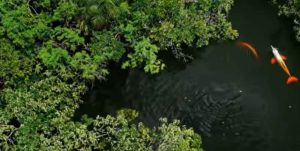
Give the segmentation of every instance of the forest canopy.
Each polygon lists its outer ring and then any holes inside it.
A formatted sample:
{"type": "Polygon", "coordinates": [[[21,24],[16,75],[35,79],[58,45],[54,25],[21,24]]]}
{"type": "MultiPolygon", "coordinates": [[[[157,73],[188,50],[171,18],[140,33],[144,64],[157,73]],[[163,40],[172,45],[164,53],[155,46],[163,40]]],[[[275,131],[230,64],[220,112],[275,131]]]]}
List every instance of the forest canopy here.
{"type": "Polygon", "coordinates": [[[169,122],[165,119],[161,119],[161,125],[156,129],[150,129],[141,123],[137,124],[132,123],[138,112],[130,110],[122,110],[115,116],[98,117],[94,119],[83,117],[81,121],[73,121],[74,113],[82,102],[81,98],[86,92],[90,82],[94,80],[102,80],[109,76],[109,66],[113,61],[119,64],[123,69],[134,68],[140,68],[151,74],[157,73],[166,68],[163,59],[158,57],[159,52],[164,51],[170,52],[177,58],[186,57],[185,52],[181,49],[182,45],[202,47],[207,45],[211,41],[216,41],[237,38],[237,31],[232,28],[231,23],[227,21],[227,16],[234,0],[220,0],[216,1],[208,0],[104,0],[0,0],[0,7],[0,107],[0,149],[7,150],[134,150],[201,150],[201,137],[192,130],[183,126],[177,121],[169,122]]]}

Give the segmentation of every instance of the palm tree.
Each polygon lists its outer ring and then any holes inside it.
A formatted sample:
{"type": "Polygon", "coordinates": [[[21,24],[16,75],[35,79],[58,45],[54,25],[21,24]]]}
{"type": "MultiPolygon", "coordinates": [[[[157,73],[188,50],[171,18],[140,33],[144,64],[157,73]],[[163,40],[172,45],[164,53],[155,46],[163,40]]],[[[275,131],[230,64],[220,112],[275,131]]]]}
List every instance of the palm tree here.
{"type": "Polygon", "coordinates": [[[99,29],[100,29],[106,25],[108,25],[111,19],[112,19],[118,16],[119,12],[119,8],[120,0],[76,0],[78,4],[81,8],[81,12],[80,19],[79,18],[80,22],[81,29],[83,29],[85,30],[88,26],[90,23],[94,28],[99,29]]]}

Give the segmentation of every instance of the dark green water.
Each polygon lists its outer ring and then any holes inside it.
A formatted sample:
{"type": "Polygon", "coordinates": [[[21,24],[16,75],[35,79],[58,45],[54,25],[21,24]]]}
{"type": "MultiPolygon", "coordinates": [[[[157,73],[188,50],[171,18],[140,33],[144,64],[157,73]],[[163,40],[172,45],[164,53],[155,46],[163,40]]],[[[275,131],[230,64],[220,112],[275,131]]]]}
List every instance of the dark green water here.
{"type": "Polygon", "coordinates": [[[300,77],[300,45],[296,43],[292,29],[292,21],[277,17],[277,10],[266,0],[237,0],[230,14],[230,18],[235,29],[239,31],[240,36],[236,41],[246,41],[254,45],[260,53],[262,59],[260,63],[255,63],[252,55],[245,49],[237,48],[234,41],[230,41],[220,44],[212,44],[202,49],[189,49],[195,59],[186,65],[170,56],[163,56],[168,68],[157,76],[146,74],[142,71],[134,70],[128,72],[117,70],[113,71],[107,82],[95,86],[89,93],[85,102],[76,114],[80,115],[84,113],[93,116],[100,114],[104,115],[125,107],[135,108],[140,114],[140,120],[151,126],[157,125],[159,117],[167,117],[171,119],[180,119],[186,125],[193,128],[203,136],[203,144],[205,151],[300,151],[300,83],[288,86],[285,84],[287,77],[283,71],[278,65],[270,65],[271,51],[270,45],[272,44],[288,57],[287,64],[294,75],[300,77]]]}

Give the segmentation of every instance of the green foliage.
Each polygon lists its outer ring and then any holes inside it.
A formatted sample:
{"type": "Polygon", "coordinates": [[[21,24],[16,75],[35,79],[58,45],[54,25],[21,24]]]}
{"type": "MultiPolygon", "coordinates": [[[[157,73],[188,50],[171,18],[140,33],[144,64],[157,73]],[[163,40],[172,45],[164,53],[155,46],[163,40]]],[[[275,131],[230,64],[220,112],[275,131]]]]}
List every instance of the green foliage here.
{"type": "Polygon", "coordinates": [[[273,3],[279,5],[280,12],[279,13],[279,14],[283,14],[288,16],[299,17],[300,15],[300,11],[299,13],[300,7],[300,2],[297,0],[289,0],[284,2],[279,0],[273,0],[273,3]]]}
{"type": "Polygon", "coordinates": [[[1,46],[0,49],[0,76],[4,81],[6,85],[13,85],[17,84],[18,81],[15,79],[21,79],[25,80],[31,73],[31,65],[33,64],[33,60],[30,60],[27,56],[21,55],[19,51],[14,51],[14,47],[8,40],[4,39],[0,39],[1,46]]]}
{"type": "Polygon", "coordinates": [[[128,110],[120,111],[117,116],[98,117],[95,119],[85,118],[81,121],[73,122],[74,113],[81,103],[81,97],[86,91],[86,85],[96,79],[104,79],[109,73],[108,63],[115,62],[121,64],[123,68],[143,68],[145,72],[156,74],[165,68],[163,60],[157,56],[162,51],[169,51],[177,57],[184,57],[184,51],[179,48],[183,45],[203,47],[213,40],[223,40],[236,38],[237,33],[227,20],[227,15],[233,3],[232,0],[213,1],[209,0],[188,1],[176,0],[141,0],[135,1],[119,0],[0,0],[0,7],[0,146],[0,150],[148,150],[201,150],[201,139],[193,130],[180,126],[178,121],[169,124],[164,118],[157,129],[149,129],[141,123],[135,125],[133,121],[139,113],[128,110]]]}
{"type": "Polygon", "coordinates": [[[80,12],[78,12],[80,29],[88,33],[89,29],[96,29],[106,28],[107,25],[113,22],[113,19],[115,19],[124,14],[130,13],[129,12],[129,7],[127,1],[119,0],[88,0],[84,1],[80,0],[76,0],[76,2],[80,8],[79,7],[80,12]]]}
{"type": "Polygon", "coordinates": [[[180,122],[175,120],[172,124],[168,124],[166,119],[161,119],[162,123],[162,125],[157,129],[159,130],[160,143],[158,147],[158,150],[164,151],[168,150],[169,151],[180,151],[184,150],[195,151],[201,151],[203,150],[198,147],[201,145],[201,139],[199,135],[195,135],[194,131],[191,129],[186,129],[185,127],[181,127],[179,126],[180,122]]]}
{"type": "Polygon", "coordinates": [[[59,27],[55,28],[52,34],[53,38],[54,36],[57,42],[58,41],[60,46],[65,47],[63,48],[68,48],[72,51],[76,51],[76,46],[79,46],[84,44],[84,38],[79,36],[80,32],[80,30],[76,29],[64,28],[59,27]]]}
{"type": "MultiPolygon", "coordinates": [[[[1,18],[2,27],[4,36],[12,41],[14,45],[23,48],[32,49],[31,45],[35,43],[37,38],[41,38],[42,39],[46,35],[49,30],[49,28],[45,24],[47,19],[48,19],[45,15],[41,14],[39,15],[35,15],[35,16],[29,12],[27,6],[25,5],[21,5],[15,8],[15,10],[7,11],[6,11],[1,18]]],[[[32,50],[28,50],[26,51],[30,51],[32,50]]]]}
{"type": "Polygon", "coordinates": [[[98,61],[100,60],[98,56],[94,56],[94,58],[91,58],[87,53],[83,51],[84,52],[79,52],[74,55],[71,62],[70,61],[71,66],[78,69],[82,71],[82,77],[86,79],[94,79],[95,75],[98,79],[104,78],[102,77],[108,74],[108,70],[105,68],[99,68],[99,65],[98,67],[97,62],[102,63],[98,61]]]}
{"type": "Polygon", "coordinates": [[[63,66],[63,62],[65,62],[67,61],[69,57],[68,52],[67,50],[61,48],[45,47],[46,48],[42,48],[39,53],[39,56],[42,61],[46,66],[53,67],[63,66]]]}
{"type": "MultiPolygon", "coordinates": [[[[149,37],[150,43],[157,46],[161,50],[165,50],[169,48],[181,51],[181,44],[185,44],[189,46],[196,45],[200,47],[207,45],[210,40],[228,39],[232,39],[237,36],[237,32],[231,28],[231,24],[226,21],[226,15],[233,1],[223,1],[220,3],[214,3],[211,1],[192,1],[190,2],[178,0],[163,1],[159,0],[154,2],[146,1],[140,1],[133,4],[131,16],[133,20],[121,25],[121,31],[127,33],[125,36],[129,42],[133,42],[136,46],[143,36],[149,37]]],[[[173,53],[177,57],[182,57],[179,55],[185,53],[173,53]]],[[[158,63],[155,68],[160,68],[158,63]]]]}
{"type": "Polygon", "coordinates": [[[103,62],[111,60],[116,61],[117,61],[122,57],[125,52],[124,44],[116,39],[116,38],[111,31],[103,31],[101,32],[97,32],[93,33],[92,42],[90,46],[92,55],[95,56],[96,60],[99,62],[103,62]]]}
{"type": "Polygon", "coordinates": [[[126,150],[130,151],[135,150],[182,150],[184,151],[197,150],[201,151],[201,139],[192,129],[188,129],[180,126],[178,120],[173,123],[169,123],[163,119],[161,125],[156,129],[150,129],[146,127],[141,123],[137,125],[131,123],[137,116],[137,112],[128,109],[119,111],[116,117],[109,116],[103,117],[98,116],[95,120],[86,118],[79,122],[74,122],[70,119],[79,100],[76,93],[80,93],[84,87],[77,86],[77,88],[73,89],[75,85],[66,84],[54,77],[50,77],[45,80],[34,82],[29,91],[23,88],[18,88],[16,92],[9,89],[3,92],[3,100],[8,101],[12,98],[16,101],[7,105],[7,102],[0,102],[6,104],[5,109],[0,112],[1,116],[0,121],[2,124],[0,128],[0,133],[5,134],[0,137],[0,149],[27,150],[71,150],[75,149],[82,150],[87,150],[98,149],[103,150],[107,149],[119,151],[120,150],[126,150]],[[10,119],[16,118],[21,123],[21,127],[16,127],[9,124],[10,119]]]}
{"type": "Polygon", "coordinates": [[[24,86],[26,87],[21,86],[15,89],[7,88],[3,90],[2,94],[3,100],[1,100],[1,104],[5,104],[5,109],[0,111],[2,116],[10,119],[16,117],[22,121],[26,120],[26,118],[32,118],[30,117],[36,114],[53,112],[58,115],[52,115],[50,114],[46,116],[57,116],[64,117],[62,116],[70,117],[73,115],[74,109],[76,109],[80,100],[80,95],[86,88],[82,85],[75,83],[68,84],[62,81],[56,77],[52,76],[41,80],[40,80],[30,84],[30,87],[24,86]],[[64,113],[59,113],[62,109],[64,113]]]}
{"type": "MultiPolygon", "coordinates": [[[[1,93],[1,99],[0,122],[4,127],[9,127],[9,122],[15,118],[20,122],[21,126],[20,128],[14,127],[14,134],[10,136],[4,136],[4,140],[0,140],[0,146],[10,147],[6,144],[8,139],[11,140],[10,144],[16,144],[13,146],[9,146],[18,149],[30,150],[39,148],[40,140],[40,136],[50,136],[54,126],[60,125],[66,121],[69,121],[72,117],[76,108],[78,107],[80,100],[80,96],[85,89],[85,85],[73,83],[68,84],[53,76],[37,81],[32,81],[29,85],[31,86],[24,85],[17,88],[6,88],[1,93]]],[[[0,131],[8,131],[8,128],[4,129],[0,131]]],[[[8,134],[12,133],[10,130],[8,134]]]]}
{"type": "MultiPolygon", "coordinates": [[[[75,3],[64,1],[59,1],[59,4],[57,8],[53,10],[53,16],[51,16],[51,20],[54,21],[60,21],[64,22],[68,24],[74,17],[76,14],[78,7],[75,3]]],[[[37,5],[46,6],[48,6],[49,8],[50,0],[46,0],[47,2],[47,3],[43,5],[38,2],[37,5]]],[[[69,29],[64,29],[67,30],[69,29]]]]}
{"type": "MultiPolygon", "coordinates": [[[[22,52],[26,49],[25,53],[35,56],[40,56],[31,59],[36,59],[40,58],[44,64],[49,67],[56,67],[62,64],[69,65],[73,54],[77,52],[87,52],[86,55],[97,60],[90,64],[88,68],[95,70],[102,70],[104,64],[110,60],[118,61],[124,55],[126,49],[127,58],[124,62],[123,68],[132,68],[144,66],[144,71],[152,73],[156,73],[164,68],[164,64],[157,56],[160,50],[164,50],[171,49],[180,50],[181,44],[185,44],[191,46],[195,44],[200,47],[208,44],[210,40],[222,40],[235,38],[237,35],[236,31],[232,29],[231,25],[226,19],[227,14],[233,2],[230,0],[212,2],[203,0],[186,2],[188,1],[174,0],[168,1],[164,0],[152,1],[147,0],[131,2],[130,3],[124,0],[99,0],[77,1],[45,0],[40,2],[14,1],[1,1],[1,6],[5,6],[1,9],[1,17],[0,32],[2,36],[8,39],[22,52]],[[145,50],[150,52],[145,53],[140,52],[145,50]],[[48,57],[53,54],[55,57],[48,57]],[[148,46],[140,46],[144,44],[148,46]]],[[[76,75],[80,73],[83,78],[91,79],[104,77],[107,74],[99,75],[100,72],[92,72],[87,76],[85,71],[81,67],[71,66],[74,68],[65,68],[76,75]]],[[[176,51],[171,51],[178,57],[183,54],[176,51]]]]}
{"type": "Polygon", "coordinates": [[[151,44],[149,39],[143,39],[142,41],[138,42],[137,43],[134,48],[135,51],[134,54],[128,54],[128,57],[130,60],[123,63],[122,68],[131,67],[137,67],[137,65],[143,63],[141,62],[145,62],[145,65],[144,70],[147,72],[153,73],[157,73],[164,68],[164,64],[162,64],[160,60],[157,59],[158,47],[155,45],[151,44]]]}
{"type": "Polygon", "coordinates": [[[279,0],[272,0],[274,4],[278,5],[279,9],[279,15],[285,15],[289,17],[294,18],[294,22],[295,24],[294,29],[296,32],[296,38],[299,42],[300,40],[300,1],[296,0],[288,0],[283,2],[279,0]]]}

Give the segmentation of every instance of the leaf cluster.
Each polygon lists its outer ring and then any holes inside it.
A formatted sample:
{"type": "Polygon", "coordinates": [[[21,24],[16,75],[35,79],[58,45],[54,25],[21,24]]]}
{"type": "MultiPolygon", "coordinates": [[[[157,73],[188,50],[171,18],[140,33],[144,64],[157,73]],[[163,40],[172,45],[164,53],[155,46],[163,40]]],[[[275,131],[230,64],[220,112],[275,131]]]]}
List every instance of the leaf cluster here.
{"type": "Polygon", "coordinates": [[[121,64],[122,68],[143,68],[145,72],[158,73],[165,68],[165,64],[158,54],[162,51],[169,51],[177,57],[184,57],[183,45],[202,47],[206,45],[212,40],[234,39],[238,34],[227,20],[228,13],[233,3],[232,0],[213,1],[209,0],[141,0],[134,1],[128,0],[0,0],[0,143],[0,150],[138,150],[201,150],[201,137],[192,130],[180,125],[179,121],[168,122],[163,118],[160,126],[156,128],[148,128],[141,123],[134,124],[137,113],[130,110],[121,110],[117,116],[98,117],[94,119],[86,118],[80,121],[73,121],[74,113],[81,103],[81,96],[86,92],[88,83],[97,79],[105,79],[109,73],[109,63],[114,62],[121,64]]]}

